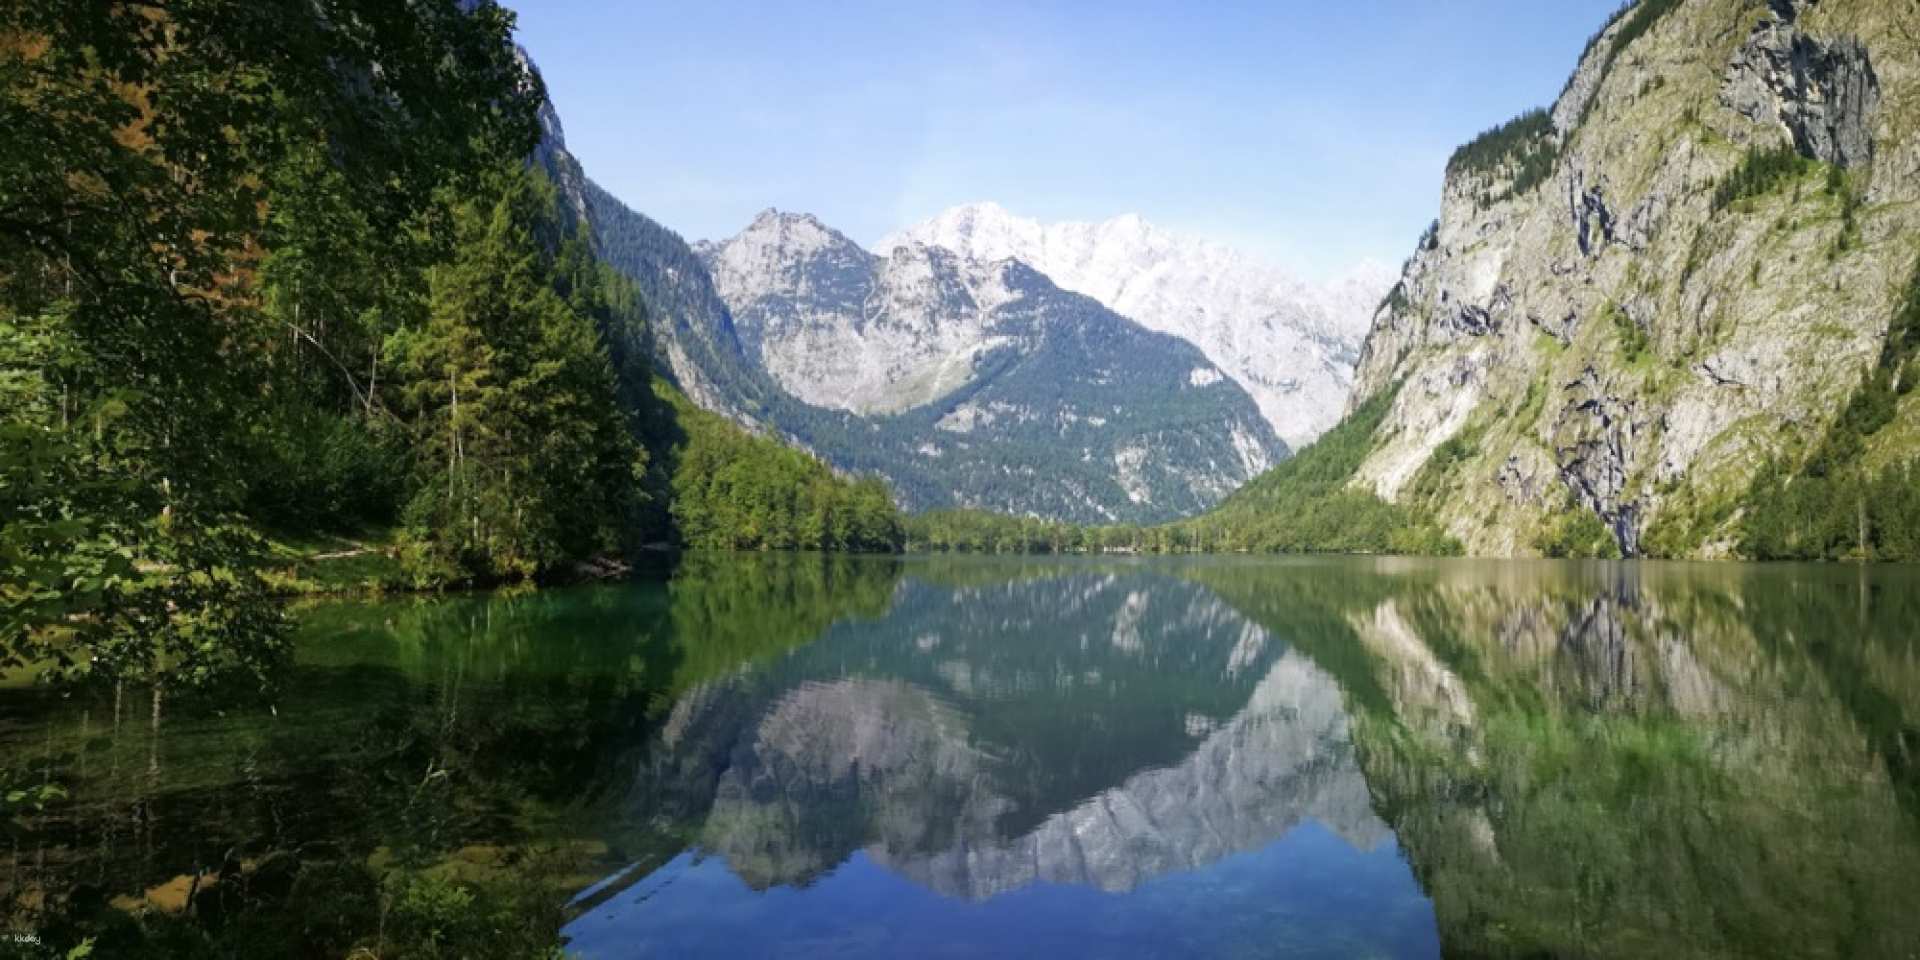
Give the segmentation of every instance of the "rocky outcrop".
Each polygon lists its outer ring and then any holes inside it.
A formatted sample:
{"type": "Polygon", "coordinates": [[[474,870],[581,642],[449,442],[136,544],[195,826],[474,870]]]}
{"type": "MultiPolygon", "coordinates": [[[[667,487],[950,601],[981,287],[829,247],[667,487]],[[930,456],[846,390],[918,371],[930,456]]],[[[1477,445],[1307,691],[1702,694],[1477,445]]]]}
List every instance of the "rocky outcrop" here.
{"type": "MultiPolygon", "coordinates": [[[[538,119],[542,136],[533,153],[533,163],[547,175],[555,187],[563,227],[570,233],[590,221],[586,177],[580,164],[567,148],[561,121],[550,100],[543,99],[538,110],[538,119]]],[[[516,47],[516,56],[528,72],[537,76],[538,70],[524,50],[516,47]]],[[[592,241],[591,229],[582,233],[588,241],[592,241]]]]}
{"type": "Polygon", "coordinates": [[[1798,150],[1806,156],[1843,167],[1865,166],[1873,159],[1873,121],[1882,95],[1866,45],[1856,36],[1819,39],[1798,28],[1800,13],[1812,0],[1783,0],[1770,6],[1729,64],[1720,98],[1722,104],[1757,124],[1781,124],[1789,131],[1798,150]]]}
{"type": "Polygon", "coordinates": [[[1635,400],[1603,379],[1599,370],[1589,365],[1577,380],[1564,389],[1569,403],[1560,410],[1553,434],[1555,458],[1564,486],[1572,492],[1578,505],[1597,514],[1613,533],[1624,555],[1636,555],[1638,548],[1638,506],[1629,483],[1637,467],[1640,434],[1647,426],[1639,417],[1635,400]]]}
{"type": "Polygon", "coordinates": [[[1204,510],[1288,453],[1243,389],[1222,377],[1192,345],[1142,328],[1085,297],[1066,293],[1023,263],[970,261],[943,250],[915,246],[878,258],[808,215],[768,212],[727,243],[694,246],[590,183],[588,198],[601,255],[637,285],[648,308],[658,362],[697,404],[804,447],[842,469],[880,473],[907,509],[965,506],[1090,523],[1168,519],[1204,510]]]}
{"type": "Polygon", "coordinates": [[[1029,332],[1003,322],[1024,293],[1013,286],[1018,272],[1005,266],[968,260],[941,248],[898,247],[887,257],[876,257],[812,217],[766,211],[738,236],[702,251],[719,294],[731,305],[746,353],[792,395],[814,405],[867,415],[896,413],[931,403],[968,384],[997,349],[1009,346],[1031,350],[1036,344],[1024,339],[1029,332]]]}
{"type": "Polygon", "coordinates": [[[1606,205],[1604,184],[1586,186],[1584,175],[1577,171],[1568,179],[1570,218],[1580,252],[1584,256],[1596,256],[1601,245],[1615,242],[1615,226],[1613,214],[1606,205]]]}
{"type": "MultiPolygon", "coordinates": [[[[1450,167],[1436,227],[1415,249],[1363,347],[1349,410],[1390,388],[1399,388],[1354,483],[1396,499],[1444,442],[1463,433],[1473,439],[1468,457],[1449,464],[1439,521],[1472,552],[1505,555],[1534,553],[1568,509],[1594,513],[1629,557],[1649,548],[1710,557],[1727,551],[1739,514],[1730,510],[1762,466],[1805,451],[1839,413],[1875,356],[1919,251],[1909,238],[1920,234],[1920,54],[1910,10],[1895,0],[1777,0],[1762,7],[1739,0],[1685,0],[1626,8],[1590,46],[1545,125],[1521,123],[1468,150],[1477,162],[1450,167]],[[1714,195],[1755,150],[1790,145],[1813,163],[1732,203],[1714,195]]],[[[1910,457],[1919,452],[1887,450],[1874,457],[1910,457]]],[[[1914,430],[1889,430],[1890,444],[1914,430]]]]}

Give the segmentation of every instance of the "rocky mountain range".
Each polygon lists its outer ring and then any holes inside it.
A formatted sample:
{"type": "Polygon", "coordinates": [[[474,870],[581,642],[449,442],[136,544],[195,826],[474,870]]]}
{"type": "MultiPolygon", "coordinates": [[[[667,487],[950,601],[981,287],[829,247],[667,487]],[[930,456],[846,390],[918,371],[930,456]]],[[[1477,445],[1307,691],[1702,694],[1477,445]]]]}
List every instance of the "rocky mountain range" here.
{"type": "Polygon", "coordinates": [[[940,247],[982,262],[1013,258],[1033,267],[1064,289],[1082,293],[1150,329],[1185,339],[1201,349],[1218,369],[1249,392],[1276,433],[1293,448],[1309,443],[1340,418],[1352,383],[1353,369],[1373,313],[1396,279],[1386,266],[1365,262],[1324,284],[1310,284],[1224,245],[1170,233],[1132,214],[1097,223],[1068,222],[1049,224],[1014,216],[994,202],[957,207],[881,240],[876,250],[883,255],[912,244],[940,247]]]}
{"type": "Polygon", "coordinates": [[[767,211],[737,237],[696,248],[589,183],[588,212],[603,258],[636,281],[654,314],[655,351],[695,402],[808,447],[841,469],[881,472],[909,508],[964,506],[1092,523],[1164,520],[1206,509],[1289,453],[1246,392],[1189,342],[1149,330],[1085,297],[1064,291],[1018,260],[983,261],[914,243],[877,256],[810,216],[767,211]]]}
{"type": "Polygon", "coordinates": [[[1361,273],[1332,290],[1295,283],[1217,247],[1174,239],[1137,219],[1045,226],[984,204],[958,208],[864,250],[811,217],[768,213],[732,240],[696,249],[583,181],[581,193],[603,256],[638,282],[654,312],[652,348],[696,402],[810,448],[840,468],[884,473],[909,508],[962,505],[1087,522],[1161,520],[1201,511],[1329,424],[1335,404],[1379,417],[1347,486],[1414,511],[1476,555],[1902,555],[1899,511],[1876,514],[1920,449],[1920,407],[1910,397],[1920,312],[1920,31],[1907,0],[1641,0],[1620,10],[1592,40],[1557,101],[1463,145],[1449,163],[1438,219],[1420,239],[1356,347],[1354,314],[1375,289],[1361,273]],[[1859,500],[1857,512],[1827,508],[1834,498],[1859,500]]]}
{"type": "MultiPolygon", "coordinates": [[[[1556,103],[1464,146],[1449,166],[1438,222],[1418,246],[1374,323],[1361,357],[1351,406],[1390,392],[1394,399],[1352,484],[1402,504],[1441,490],[1424,504],[1473,554],[1510,555],[1537,552],[1572,521],[1596,526],[1617,553],[1704,556],[1752,553],[1750,517],[1830,474],[1829,461],[1860,472],[1862,484],[1913,459],[1920,411],[1909,397],[1920,189],[1920,12],[1907,0],[1643,0],[1622,10],[1593,41],[1556,103]]],[[[1876,537],[1865,496],[1861,500],[1820,535],[1865,547],[1876,537]]]]}
{"type": "Polygon", "coordinates": [[[1224,248],[1182,243],[1149,227],[1137,232],[1138,250],[1104,236],[1104,257],[1126,259],[1155,278],[1149,285],[1095,284],[1084,271],[1069,273],[1079,288],[1064,288],[1032,262],[1044,249],[990,244],[947,232],[928,244],[903,236],[878,255],[809,216],[768,211],[729,241],[693,245],[600,188],[566,147],[559,115],[549,106],[540,114],[546,136],[533,158],[555,184],[568,222],[585,222],[600,257],[635,282],[649,309],[651,343],[615,345],[617,354],[651,355],[696,404],[810,450],[841,470],[879,472],[908,509],[961,506],[1088,523],[1165,521],[1205,510],[1291,452],[1284,435],[1305,441],[1323,427],[1344,388],[1358,346],[1353,333],[1358,301],[1377,300],[1377,280],[1359,273],[1340,285],[1315,291],[1236,261],[1224,248]],[[1245,289],[1214,302],[1238,304],[1282,354],[1279,360],[1221,324],[1206,325],[1209,308],[1186,318],[1166,306],[1210,269],[1245,289]]]}

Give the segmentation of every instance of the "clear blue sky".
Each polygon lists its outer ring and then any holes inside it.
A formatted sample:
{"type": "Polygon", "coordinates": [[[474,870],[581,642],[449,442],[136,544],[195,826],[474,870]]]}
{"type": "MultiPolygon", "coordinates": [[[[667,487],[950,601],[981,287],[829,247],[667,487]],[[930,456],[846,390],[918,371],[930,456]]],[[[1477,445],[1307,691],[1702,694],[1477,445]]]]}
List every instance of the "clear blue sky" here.
{"type": "Polygon", "coordinates": [[[1224,240],[1311,275],[1366,257],[1397,264],[1437,212],[1442,169],[1451,150],[1480,130],[1556,97],[1586,40],[1620,0],[1370,0],[1162,3],[985,2],[916,0],[764,3],[505,0],[519,12],[520,38],[544,73],[573,150],[594,178],[624,200],[692,239],[731,236],[764,207],[811,212],[864,244],[957,203],[995,199],[1017,214],[1045,219],[1100,219],[1133,211],[1162,226],[1224,240]]]}

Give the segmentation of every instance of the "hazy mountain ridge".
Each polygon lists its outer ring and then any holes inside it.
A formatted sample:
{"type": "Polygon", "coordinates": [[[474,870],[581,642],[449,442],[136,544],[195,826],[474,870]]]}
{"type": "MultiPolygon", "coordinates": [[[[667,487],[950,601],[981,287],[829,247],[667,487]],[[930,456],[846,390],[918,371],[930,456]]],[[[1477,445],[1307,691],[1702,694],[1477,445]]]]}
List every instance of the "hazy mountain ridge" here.
{"type": "Polygon", "coordinates": [[[876,248],[883,255],[914,243],[946,248],[968,258],[987,262],[1010,258],[1026,263],[1065,289],[1084,294],[1150,329],[1180,337],[1199,347],[1216,367],[1252,394],[1267,421],[1291,447],[1307,443],[1338,420],[1351,386],[1353,368],[1372,313],[1394,282],[1390,269],[1363,263],[1325,284],[1309,284],[1221,244],[1182,236],[1155,227],[1133,214],[1098,223],[1069,222],[1049,224],[1014,216],[995,203],[959,206],[883,239],[876,248]]]}

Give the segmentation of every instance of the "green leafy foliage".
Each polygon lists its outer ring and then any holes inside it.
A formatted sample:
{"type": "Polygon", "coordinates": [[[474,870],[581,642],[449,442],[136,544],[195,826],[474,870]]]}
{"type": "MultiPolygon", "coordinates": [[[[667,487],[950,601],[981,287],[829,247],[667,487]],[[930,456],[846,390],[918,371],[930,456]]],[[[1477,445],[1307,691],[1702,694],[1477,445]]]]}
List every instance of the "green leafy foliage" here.
{"type": "MultiPolygon", "coordinates": [[[[182,0],[173,4],[0,5],[0,273],[0,664],[59,679],[202,681],[233,671],[266,680],[284,655],[284,628],[273,585],[324,581],[291,574],[258,533],[301,542],[401,526],[397,556],[353,563],[355,578],[390,582],[389,560],[416,586],[519,580],[567,572],[575,563],[673,537],[667,452],[684,438],[672,409],[654,396],[651,336],[633,284],[600,264],[526,160],[540,141],[541,85],[513,53],[511,15],[492,2],[351,0],[182,0]]],[[[804,542],[865,544],[885,536],[855,524],[855,531],[804,542]]],[[[880,512],[869,486],[854,497],[862,523],[880,512]]]]}
{"type": "Polygon", "coordinates": [[[544,183],[517,161],[486,178],[479,196],[450,200],[453,259],[428,271],[429,319],[422,327],[402,329],[389,339],[385,353],[395,373],[395,406],[408,424],[417,477],[404,513],[413,558],[424,579],[528,579],[576,558],[618,551],[623,532],[634,527],[633,497],[646,474],[646,459],[617,404],[616,378],[594,322],[557,292],[553,256],[537,237],[552,226],[553,195],[544,183]]]}
{"type": "Polygon", "coordinates": [[[457,190],[488,157],[523,155],[537,136],[538,85],[528,85],[507,41],[512,18],[490,3],[466,12],[451,0],[396,6],[359,0],[186,0],[171,4],[7,5],[0,7],[0,115],[9,129],[0,152],[0,391],[0,515],[0,669],[34,664],[55,678],[203,680],[233,670],[263,675],[281,653],[281,617],[252,566],[260,548],[247,509],[291,519],[303,510],[287,482],[305,456],[322,466],[315,502],[340,501],[344,487],[367,480],[378,443],[363,444],[338,422],[348,405],[371,408],[357,375],[415,275],[368,265],[418,263],[410,226],[431,212],[435,185],[457,190]],[[245,467],[265,451],[283,461],[257,472],[245,467]]]}
{"type": "Polygon", "coordinates": [[[1602,312],[1614,332],[1617,345],[1623,360],[1630,365],[1636,363],[1652,349],[1651,341],[1646,331],[1626,310],[1610,300],[1604,307],[1602,312]]]}
{"type": "Polygon", "coordinates": [[[1535,548],[1549,558],[1596,559],[1621,559],[1621,552],[1615,536],[1599,516],[1574,504],[1550,519],[1535,540],[1535,548]]]}
{"type": "Polygon", "coordinates": [[[86,362],[62,314],[0,320],[0,477],[0,640],[0,672],[33,667],[52,680],[138,680],[164,674],[195,682],[232,669],[264,677],[284,652],[282,625],[263,585],[245,564],[256,541],[215,501],[165,475],[155,478],[142,469],[143,440],[128,422],[137,416],[132,391],[106,390],[83,400],[60,379],[86,362]]]}
{"type": "Polygon", "coordinates": [[[1438,445],[1409,485],[1407,495],[1410,503],[1433,504],[1445,497],[1458,469],[1478,454],[1480,441],[1485,432],[1484,424],[1463,429],[1438,445]]]}
{"type": "Polygon", "coordinates": [[[1311,552],[1385,553],[1389,552],[1458,553],[1459,544],[1404,507],[1388,503],[1371,493],[1347,486],[1373,447],[1375,434],[1398,393],[1391,390],[1377,393],[1316,442],[1235,493],[1219,509],[1183,525],[1199,541],[1218,545],[1217,549],[1288,553],[1311,552]]]}
{"type": "Polygon", "coordinates": [[[1829,250],[1829,258],[1831,259],[1856,248],[1860,243],[1858,214],[1865,201],[1861,191],[1856,189],[1844,169],[1836,165],[1829,165],[1825,193],[1838,199],[1840,228],[1829,250]]]}
{"type": "Polygon", "coordinates": [[[1029,517],[1016,517],[979,510],[947,509],[924,512],[907,519],[907,549],[918,552],[930,552],[1040,554],[1078,552],[1100,544],[1097,528],[1084,528],[1069,524],[1029,517]]]}

